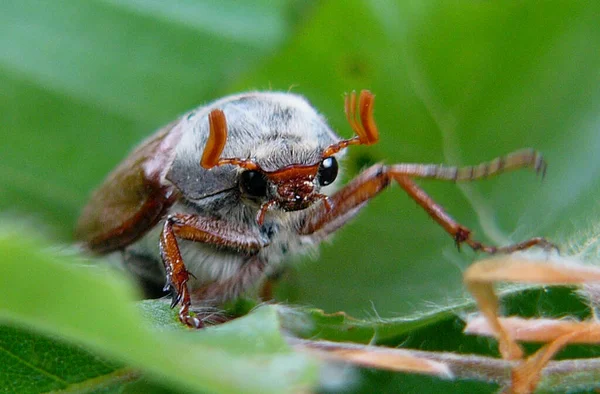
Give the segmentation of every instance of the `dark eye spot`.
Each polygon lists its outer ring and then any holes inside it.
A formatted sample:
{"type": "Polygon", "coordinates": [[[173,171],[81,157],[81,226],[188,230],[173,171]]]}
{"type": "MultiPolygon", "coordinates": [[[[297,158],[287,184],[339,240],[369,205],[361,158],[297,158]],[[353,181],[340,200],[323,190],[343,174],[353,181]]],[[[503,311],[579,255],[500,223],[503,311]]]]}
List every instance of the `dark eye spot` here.
{"type": "Polygon", "coordinates": [[[333,157],[329,157],[324,159],[321,163],[318,171],[318,175],[319,183],[323,186],[329,185],[336,179],[338,172],[338,165],[337,160],[333,157]]]}
{"type": "Polygon", "coordinates": [[[266,196],[267,190],[267,180],[265,175],[258,171],[250,170],[242,173],[240,182],[242,190],[248,194],[255,197],[262,197],[266,196]]]}

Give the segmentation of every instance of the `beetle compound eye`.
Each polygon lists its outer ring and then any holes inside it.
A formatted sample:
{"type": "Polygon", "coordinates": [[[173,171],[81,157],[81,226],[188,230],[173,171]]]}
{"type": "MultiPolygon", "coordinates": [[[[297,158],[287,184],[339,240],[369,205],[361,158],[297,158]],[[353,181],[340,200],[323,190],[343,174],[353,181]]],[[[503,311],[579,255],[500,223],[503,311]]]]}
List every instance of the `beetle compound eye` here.
{"type": "Polygon", "coordinates": [[[259,171],[250,170],[242,173],[241,176],[241,185],[244,191],[250,195],[257,197],[261,197],[266,196],[267,190],[267,180],[265,176],[259,171]]]}
{"type": "Polygon", "coordinates": [[[337,160],[333,157],[328,157],[323,160],[320,165],[318,172],[318,176],[320,184],[324,186],[331,184],[336,179],[338,172],[338,165],[337,160]]]}

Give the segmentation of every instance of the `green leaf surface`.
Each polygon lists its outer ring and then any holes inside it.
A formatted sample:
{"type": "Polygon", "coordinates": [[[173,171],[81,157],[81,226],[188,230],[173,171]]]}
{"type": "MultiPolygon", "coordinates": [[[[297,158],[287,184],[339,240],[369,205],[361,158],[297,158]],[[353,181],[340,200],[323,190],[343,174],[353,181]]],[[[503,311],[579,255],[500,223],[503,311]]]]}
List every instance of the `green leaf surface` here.
{"type": "Polygon", "coordinates": [[[0,326],[0,352],[2,360],[2,367],[0,373],[0,392],[37,392],[68,388],[83,382],[91,380],[104,386],[116,381],[120,383],[135,375],[132,371],[117,364],[106,361],[75,346],[67,344],[57,338],[49,338],[11,326],[0,326]]]}
{"type": "MultiPolygon", "coordinates": [[[[151,329],[133,304],[134,293],[128,283],[111,273],[65,255],[58,255],[31,242],[22,241],[16,234],[2,233],[0,237],[0,248],[3,252],[3,261],[0,267],[0,287],[5,289],[0,300],[0,320],[6,323],[13,321],[38,332],[60,337],[86,347],[107,358],[139,369],[156,379],[160,377],[178,387],[197,390],[227,392],[271,392],[294,391],[310,385],[316,378],[314,364],[304,356],[291,351],[281,336],[276,312],[271,308],[262,308],[256,312],[231,324],[200,331],[183,332],[170,330],[168,321],[164,330],[151,329]]],[[[0,329],[0,349],[11,363],[3,363],[0,373],[0,380],[9,392],[39,392],[91,385],[90,379],[111,381],[129,373],[120,369],[114,362],[107,362],[71,347],[8,327],[0,329]]]]}

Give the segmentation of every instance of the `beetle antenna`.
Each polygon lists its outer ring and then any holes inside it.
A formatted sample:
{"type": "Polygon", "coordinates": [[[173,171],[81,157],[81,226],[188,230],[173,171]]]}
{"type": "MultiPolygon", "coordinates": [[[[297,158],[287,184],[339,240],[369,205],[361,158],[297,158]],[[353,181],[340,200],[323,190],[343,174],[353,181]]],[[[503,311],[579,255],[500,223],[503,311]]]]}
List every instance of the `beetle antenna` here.
{"type": "Polygon", "coordinates": [[[231,158],[220,158],[224,148],[227,138],[227,123],[225,115],[223,111],[219,109],[215,109],[209,113],[209,135],[200,163],[203,168],[208,169],[218,166],[229,164],[235,165],[250,170],[260,170],[260,166],[249,159],[231,158]]]}
{"type": "Polygon", "coordinates": [[[328,157],[336,153],[350,145],[371,145],[375,143],[379,140],[379,132],[373,116],[374,104],[375,97],[369,90],[362,90],[357,102],[357,96],[355,90],[349,95],[345,95],[345,100],[344,107],[347,120],[350,125],[356,134],[354,137],[339,142],[328,147],[323,153],[323,157],[328,157]]]}

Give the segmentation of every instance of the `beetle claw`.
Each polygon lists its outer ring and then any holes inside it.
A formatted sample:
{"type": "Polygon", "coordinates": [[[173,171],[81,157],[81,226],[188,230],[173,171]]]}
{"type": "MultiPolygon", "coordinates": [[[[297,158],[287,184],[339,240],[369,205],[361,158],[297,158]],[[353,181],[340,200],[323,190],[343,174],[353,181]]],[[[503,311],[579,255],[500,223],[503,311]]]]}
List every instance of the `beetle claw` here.
{"type": "Polygon", "coordinates": [[[178,305],[181,300],[181,298],[180,293],[176,293],[173,289],[172,296],[172,298],[170,307],[173,308],[178,305]]]}

